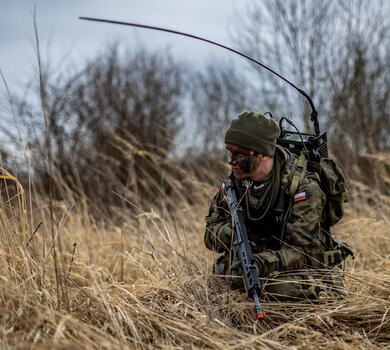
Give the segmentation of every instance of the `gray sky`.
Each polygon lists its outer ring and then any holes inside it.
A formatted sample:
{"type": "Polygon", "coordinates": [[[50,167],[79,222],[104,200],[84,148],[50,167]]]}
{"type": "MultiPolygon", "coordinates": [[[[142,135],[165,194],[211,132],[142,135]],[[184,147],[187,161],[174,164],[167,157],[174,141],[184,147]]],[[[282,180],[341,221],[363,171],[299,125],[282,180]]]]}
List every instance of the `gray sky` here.
{"type": "Polygon", "coordinates": [[[229,57],[233,56],[222,49],[194,40],[169,34],[109,24],[88,22],[79,20],[79,16],[93,17],[133,22],[164,27],[197,35],[225,44],[230,45],[228,31],[235,12],[244,7],[248,0],[137,0],[62,0],[0,0],[0,42],[1,46],[0,67],[10,87],[14,87],[31,77],[32,71],[36,66],[36,60],[34,44],[34,33],[32,13],[35,3],[42,60],[49,60],[52,65],[59,65],[63,62],[72,62],[78,64],[93,56],[109,42],[115,39],[125,40],[128,44],[144,43],[154,49],[165,48],[168,44],[173,54],[184,60],[190,60],[195,64],[201,63],[210,56],[229,57]]]}

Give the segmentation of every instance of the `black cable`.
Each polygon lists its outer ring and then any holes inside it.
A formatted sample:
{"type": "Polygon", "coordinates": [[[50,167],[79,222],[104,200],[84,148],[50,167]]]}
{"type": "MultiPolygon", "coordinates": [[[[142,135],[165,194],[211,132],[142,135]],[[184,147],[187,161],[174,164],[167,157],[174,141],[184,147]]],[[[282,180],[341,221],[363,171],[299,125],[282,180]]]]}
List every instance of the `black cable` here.
{"type": "Polygon", "coordinates": [[[284,120],[289,124],[294,127],[298,134],[301,139],[301,141],[308,159],[310,160],[310,156],[305,144],[303,137],[299,130],[295,125],[292,120],[286,117],[282,117],[280,121],[280,127],[282,124],[283,120],[284,120]]]}

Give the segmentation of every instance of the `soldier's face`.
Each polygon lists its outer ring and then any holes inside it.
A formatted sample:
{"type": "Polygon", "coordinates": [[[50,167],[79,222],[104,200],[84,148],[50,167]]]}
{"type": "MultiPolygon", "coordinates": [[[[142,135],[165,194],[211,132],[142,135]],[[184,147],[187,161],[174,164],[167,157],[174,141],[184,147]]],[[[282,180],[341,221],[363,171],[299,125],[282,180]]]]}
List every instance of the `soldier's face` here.
{"type": "Polygon", "coordinates": [[[252,172],[258,167],[259,163],[259,159],[255,156],[253,151],[247,151],[249,152],[243,150],[230,148],[228,149],[229,153],[228,164],[230,165],[235,177],[238,179],[249,177],[252,172]]]}

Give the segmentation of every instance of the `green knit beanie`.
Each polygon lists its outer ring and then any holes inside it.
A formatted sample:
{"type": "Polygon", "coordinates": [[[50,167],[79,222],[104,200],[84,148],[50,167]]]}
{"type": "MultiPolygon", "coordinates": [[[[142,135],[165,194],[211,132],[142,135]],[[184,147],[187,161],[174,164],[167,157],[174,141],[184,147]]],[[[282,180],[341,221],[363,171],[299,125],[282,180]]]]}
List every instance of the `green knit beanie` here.
{"type": "Polygon", "coordinates": [[[280,131],[278,124],[272,118],[256,112],[246,110],[239,115],[237,119],[232,119],[230,126],[225,135],[225,143],[235,144],[255,151],[264,155],[273,156],[275,152],[276,143],[276,139],[279,135],[280,131]]]}

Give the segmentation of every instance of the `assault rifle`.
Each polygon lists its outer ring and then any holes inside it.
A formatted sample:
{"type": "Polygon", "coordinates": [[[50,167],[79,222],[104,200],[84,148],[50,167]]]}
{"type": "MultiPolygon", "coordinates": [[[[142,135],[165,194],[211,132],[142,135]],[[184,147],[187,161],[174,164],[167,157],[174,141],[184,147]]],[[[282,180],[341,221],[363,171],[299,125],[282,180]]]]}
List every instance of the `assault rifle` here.
{"type": "Polygon", "coordinates": [[[253,300],[256,317],[258,319],[264,319],[264,317],[259,300],[259,296],[261,293],[261,284],[257,272],[244,221],[243,216],[242,209],[239,204],[233,187],[232,181],[229,179],[222,184],[221,188],[229,200],[232,212],[233,228],[234,239],[233,242],[233,250],[234,256],[238,257],[240,260],[243,273],[244,283],[247,294],[253,300]]]}

